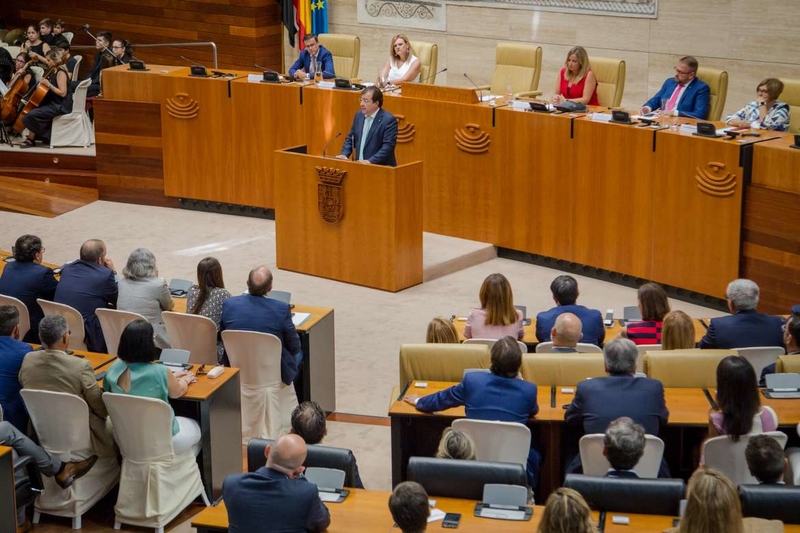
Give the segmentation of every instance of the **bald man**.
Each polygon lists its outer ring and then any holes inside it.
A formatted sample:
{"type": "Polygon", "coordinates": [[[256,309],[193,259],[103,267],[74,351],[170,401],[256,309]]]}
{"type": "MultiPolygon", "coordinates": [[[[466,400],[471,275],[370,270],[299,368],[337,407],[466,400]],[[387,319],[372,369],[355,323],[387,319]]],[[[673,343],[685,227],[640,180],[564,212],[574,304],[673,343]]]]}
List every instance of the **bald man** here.
{"type": "Polygon", "coordinates": [[[582,324],[580,319],[575,315],[571,313],[563,313],[556,318],[555,324],[551,331],[551,337],[553,344],[552,351],[555,353],[575,353],[577,344],[582,338],[582,324]]]}
{"type": "Polygon", "coordinates": [[[282,343],[281,362],[281,379],[284,384],[290,385],[300,373],[303,357],[299,336],[293,323],[290,306],[283,302],[266,297],[267,293],[272,290],[273,276],[270,270],[263,264],[250,271],[247,282],[248,294],[228,298],[223,304],[220,331],[231,330],[241,330],[268,333],[276,336],[282,343]]]}
{"type": "Polygon", "coordinates": [[[290,434],[279,437],[274,446],[267,446],[265,450],[266,466],[251,473],[230,475],[224,481],[222,491],[228,515],[230,533],[241,532],[245,533],[274,531],[299,532],[305,531],[318,532],[325,530],[330,525],[330,514],[319,498],[317,486],[300,477],[303,472],[307,451],[305,442],[298,435],[290,434]]]}

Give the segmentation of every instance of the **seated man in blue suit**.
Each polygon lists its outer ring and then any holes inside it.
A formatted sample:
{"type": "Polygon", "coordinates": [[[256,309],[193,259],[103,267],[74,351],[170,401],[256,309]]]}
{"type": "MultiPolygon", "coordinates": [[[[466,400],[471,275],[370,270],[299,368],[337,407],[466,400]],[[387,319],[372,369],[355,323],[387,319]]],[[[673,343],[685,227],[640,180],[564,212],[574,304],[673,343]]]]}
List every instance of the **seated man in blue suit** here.
{"type": "Polygon", "coordinates": [[[351,129],[345,141],[341,152],[338,158],[345,159],[349,158],[351,153],[355,152],[356,160],[365,163],[392,166],[397,166],[394,152],[397,140],[398,127],[396,117],[382,109],[383,99],[383,94],[379,88],[372,86],[362,90],[360,104],[361,110],[355,115],[351,129]]]}
{"type": "Polygon", "coordinates": [[[635,478],[639,477],[633,469],[639,461],[643,455],[646,441],[644,428],[628,417],[621,417],[611,422],[605,433],[603,454],[612,466],[605,475],[606,477],[625,478],[635,478]]]}
{"type": "Polygon", "coordinates": [[[255,331],[275,335],[282,343],[281,362],[281,381],[289,386],[299,374],[303,358],[303,354],[298,334],[292,320],[292,315],[289,304],[265,296],[272,290],[273,276],[267,266],[261,265],[250,271],[247,282],[248,294],[228,298],[223,304],[220,326],[220,331],[233,330],[255,331]]]}
{"type": "Polygon", "coordinates": [[[19,313],[16,307],[9,305],[1,305],[0,310],[0,405],[2,409],[3,419],[9,422],[22,432],[28,432],[28,414],[20,392],[19,372],[25,357],[33,349],[30,345],[19,340],[19,313]]]}
{"type": "Polygon", "coordinates": [[[289,69],[289,75],[301,80],[308,78],[313,79],[315,72],[315,66],[321,70],[324,79],[336,78],[334,66],[333,56],[328,50],[318,43],[317,34],[311,33],[307,33],[303,40],[305,48],[300,53],[299,57],[289,69]]]}
{"type": "Polygon", "coordinates": [[[675,69],[675,76],[666,80],[659,91],[642,106],[641,113],[646,114],[658,109],[670,115],[706,120],[710,105],[710,90],[707,84],[695,77],[698,67],[698,60],[691,56],[686,56],[680,59],[675,69]]]}
{"type": "MultiPolygon", "coordinates": [[[[793,313],[784,324],[783,339],[785,348],[787,355],[800,356],[800,315],[793,313]]],[[[772,363],[763,368],[760,378],[761,385],[765,385],[766,375],[775,373],[776,369],[776,363],[772,363]]]]}
{"type": "Polygon", "coordinates": [[[557,306],[536,315],[536,337],[539,342],[546,342],[551,341],[551,331],[555,324],[557,317],[563,313],[572,313],[581,320],[583,336],[580,342],[598,345],[602,344],[605,334],[602,316],[600,310],[590,309],[576,303],[579,295],[578,285],[576,279],[569,275],[560,275],[553,280],[550,287],[553,299],[557,306]]]}
{"type": "MultiPolygon", "coordinates": [[[[638,352],[635,344],[628,339],[618,338],[605,344],[603,354],[607,376],[583,381],[578,384],[575,395],[565,414],[565,423],[570,424],[581,424],[584,434],[605,433],[610,423],[620,417],[626,416],[643,426],[647,434],[658,435],[660,428],[668,422],[669,413],[665,401],[664,387],[660,381],[644,377],[635,377],[638,352]]],[[[581,467],[579,455],[568,466],[567,473],[579,472],[581,467]]],[[[666,464],[662,463],[661,477],[669,477],[666,464]]]]}
{"type": "Polygon", "coordinates": [[[749,279],[738,279],[729,283],[726,292],[727,303],[731,315],[719,318],[711,319],[706,335],[699,342],[699,348],[722,349],[730,349],[750,347],[775,346],[783,347],[783,320],[777,316],[758,313],[756,309],[759,301],[759,286],[749,279]]]}
{"type": "Polygon", "coordinates": [[[30,329],[23,338],[24,342],[38,343],[38,325],[44,315],[43,311],[37,302],[39,298],[52,301],[56,290],[57,282],[51,269],[41,264],[44,251],[41,239],[33,235],[23,235],[17,239],[14,248],[14,262],[7,263],[0,277],[0,294],[13,297],[22,301],[29,311],[30,323],[30,329]]]}
{"type": "MultiPolygon", "coordinates": [[[[479,372],[467,373],[459,384],[434,394],[422,397],[415,394],[407,395],[404,399],[421,411],[428,412],[439,411],[458,406],[465,406],[466,415],[468,419],[525,423],[538,413],[537,385],[517,378],[522,362],[522,352],[516,339],[508,335],[495,343],[491,351],[491,373],[479,372]]],[[[539,470],[540,455],[531,442],[527,468],[528,484],[535,488],[539,470]]]]}
{"type": "Polygon", "coordinates": [[[274,445],[265,448],[266,465],[251,473],[229,475],[223,482],[222,491],[227,510],[230,533],[245,533],[265,531],[307,532],[322,532],[330,525],[330,513],[320,499],[317,486],[310,483],[301,475],[305,469],[303,465],[307,454],[306,445],[298,435],[290,434],[279,437],[274,445]]]}

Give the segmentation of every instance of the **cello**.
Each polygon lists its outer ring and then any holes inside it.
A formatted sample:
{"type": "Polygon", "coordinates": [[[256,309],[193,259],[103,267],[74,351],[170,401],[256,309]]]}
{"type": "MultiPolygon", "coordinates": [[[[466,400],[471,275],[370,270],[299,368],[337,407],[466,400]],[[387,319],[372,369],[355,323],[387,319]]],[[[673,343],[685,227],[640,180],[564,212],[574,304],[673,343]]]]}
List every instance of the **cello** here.
{"type": "Polygon", "coordinates": [[[13,127],[14,131],[21,133],[27,128],[22,122],[22,119],[31,111],[39,107],[44,99],[50,91],[52,87],[51,85],[46,86],[41,83],[42,80],[46,79],[63,64],[62,60],[53,63],[53,65],[43,76],[32,93],[26,101],[22,100],[24,106],[19,112],[13,127]]]}
{"type": "Polygon", "coordinates": [[[8,85],[9,89],[0,102],[0,119],[5,126],[11,126],[16,121],[19,109],[19,105],[22,98],[29,91],[29,85],[26,81],[26,77],[30,72],[29,67],[34,64],[33,59],[24,65],[20,70],[15,73],[8,85]]]}

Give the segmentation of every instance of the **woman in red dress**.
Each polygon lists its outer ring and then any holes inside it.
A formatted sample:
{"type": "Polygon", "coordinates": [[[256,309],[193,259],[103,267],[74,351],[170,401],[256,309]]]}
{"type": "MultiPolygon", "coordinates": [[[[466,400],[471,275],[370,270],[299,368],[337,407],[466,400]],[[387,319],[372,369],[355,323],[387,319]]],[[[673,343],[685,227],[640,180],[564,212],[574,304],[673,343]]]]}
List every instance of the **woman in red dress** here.
{"type": "Polygon", "coordinates": [[[599,105],[597,94],[597,80],[591,69],[587,52],[583,47],[576,46],[568,52],[564,67],[560,71],[552,99],[554,105],[563,104],[566,100],[587,105],[599,105]]]}

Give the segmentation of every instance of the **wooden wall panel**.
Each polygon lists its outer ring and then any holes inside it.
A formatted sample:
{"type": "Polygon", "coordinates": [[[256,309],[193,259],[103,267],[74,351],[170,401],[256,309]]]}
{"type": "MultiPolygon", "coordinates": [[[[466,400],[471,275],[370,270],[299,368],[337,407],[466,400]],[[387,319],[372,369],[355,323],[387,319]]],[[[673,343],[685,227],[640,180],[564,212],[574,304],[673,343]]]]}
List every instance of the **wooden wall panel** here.
{"type": "MultiPolygon", "coordinates": [[[[274,0],[143,0],[59,0],[55,3],[50,0],[3,0],[4,16],[9,27],[23,26],[46,17],[63,19],[74,34],[73,46],[95,44],[80,28],[86,23],[90,24],[92,33],[104,30],[137,44],[202,41],[212,41],[217,44],[219,68],[251,68],[255,63],[277,70],[282,69],[282,28],[279,4],[274,0]]],[[[138,48],[134,54],[145,62],[172,65],[183,64],[182,55],[209,67],[213,66],[210,47],[172,47],[168,48],[138,48]]],[[[94,51],[78,49],[74,53],[92,57],[94,51]]]]}

